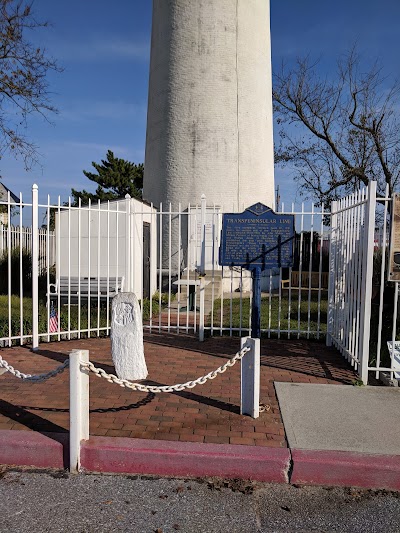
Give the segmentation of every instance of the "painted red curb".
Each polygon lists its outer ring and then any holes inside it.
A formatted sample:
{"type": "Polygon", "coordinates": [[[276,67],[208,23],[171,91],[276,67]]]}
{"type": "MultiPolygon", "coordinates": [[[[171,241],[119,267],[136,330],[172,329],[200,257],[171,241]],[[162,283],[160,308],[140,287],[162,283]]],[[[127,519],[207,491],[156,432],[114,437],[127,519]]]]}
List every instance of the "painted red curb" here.
{"type": "Polygon", "coordinates": [[[228,478],[250,479],[269,482],[287,483],[290,460],[290,453],[288,449],[250,446],[159,441],[112,437],[91,437],[89,441],[83,442],[81,450],[81,465],[83,470],[97,472],[130,473],[189,477],[218,476],[228,478]]]}
{"type": "Polygon", "coordinates": [[[50,468],[65,469],[64,455],[68,438],[68,434],[42,434],[34,431],[14,430],[0,430],[0,464],[4,465],[31,466],[41,468],[50,468]]]}
{"type": "Polygon", "coordinates": [[[295,450],[291,449],[293,468],[290,482],[294,484],[348,486],[376,489],[400,490],[400,455],[378,455],[341,451],[295,450]]]}

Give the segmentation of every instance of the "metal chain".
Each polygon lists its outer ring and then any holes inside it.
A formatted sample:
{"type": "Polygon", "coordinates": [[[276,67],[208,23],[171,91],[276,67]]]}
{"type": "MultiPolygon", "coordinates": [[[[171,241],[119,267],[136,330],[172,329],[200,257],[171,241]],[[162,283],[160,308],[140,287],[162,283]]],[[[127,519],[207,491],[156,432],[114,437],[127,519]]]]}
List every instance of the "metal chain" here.
{"type": "Polygon", "coordinates": [[[66,359],[62,365],[51,371],[45,374],[34,375],[21,373],[19,370],[14,369],[14,367],[10,365],[0,356],[0,367],[4,368],[13,375],[18,378],[29,381],[36,382],[34,383],[42,382],[55,376],[63,372],[69,365],[69,359],[66,359]]]}
{"type": "Polygon", "coordinates": [[[81,366],[92,372],[99,377],[107,380],[107,381],[129,389],[144,392],[156,393],[181,391],[185,389],[189,389],[193,388],[197,385],[203,385],[207,380],[211,380],[216,378],[218,374],[224,373],[229,367],[233,367],[237,361],[241,360],[250,349],[248,346],[245,346],[223,365],[204,376],[200,377],[195,380],[187,382],[183,384],[178,384],[171,386],[159,386],[145,385],[137,383],[133,383],[127,380],[120,379],[115,375],[106,373],[103,369],[95,367],[91,362],[85,363],[81,362],[81,366]]]}

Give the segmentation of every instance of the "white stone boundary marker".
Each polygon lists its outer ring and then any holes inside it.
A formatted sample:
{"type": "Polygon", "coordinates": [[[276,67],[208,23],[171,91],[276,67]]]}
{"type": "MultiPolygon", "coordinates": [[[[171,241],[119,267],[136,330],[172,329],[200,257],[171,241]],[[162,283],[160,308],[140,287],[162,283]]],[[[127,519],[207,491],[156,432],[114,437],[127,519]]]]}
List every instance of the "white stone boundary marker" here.
{"type": "Polygon", "coordinates": [[[112,357],[118,378],[131,381],[146,379],[148,373],[144,355],[143,332],[142,318],[139,304],[136,296],[133,292],[118,293],[112,301],[111,337],[112,353],[112,357]]]}
{"type": "Polygon", "coordinates": [[[254,339],[249,337],[241,338],[241,349],[245,346],[250,347],[250,351],[245,354],[241,361],[241,401],[240,414],[244,415],[248,415],[254,418],[258,418],[260,408],[259,404],[260,400],[260,339],[254,339]]]}
{"type": "Polygon", "coordinates": [[[89,363],[89,350],[74,350],[70,352],[70,450],[70,473],[79,473],[80,469],[81,440],[89,440],[89,370],[81,367],[81,363],[89,363]]]}

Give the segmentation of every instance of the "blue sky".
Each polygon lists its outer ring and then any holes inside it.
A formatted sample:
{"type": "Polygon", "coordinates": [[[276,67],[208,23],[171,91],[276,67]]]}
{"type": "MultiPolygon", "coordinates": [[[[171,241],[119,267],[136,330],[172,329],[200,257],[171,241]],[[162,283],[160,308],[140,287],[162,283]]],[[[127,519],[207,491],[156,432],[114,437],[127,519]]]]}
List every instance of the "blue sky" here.
{"type": "MultiPolygon", "coordinates": [[[[21,192],[29,199],[31,183],[38,182],[42,200],[48,194],[55,198],[59,193],[62,201],[67,199],[71,187],[93,189],[81,170],[90,170],[92,161],[98,162],[105,157],[107,149],[112,149],[116,155],[138,163],[143,162],[144,156],[151,19],[151,0],[36,0],[34,6],[37,17],[51,21],[52,26],[33,35],[34,43],[45,44],[50,54],[57,59],[65,72],[49,76],[53,104],[60,109],[60,114],[51,118],[51,125],[38,118],[31,118],[27,133],[38,146],[41,154],[40,165],[27,172],[22,163],[7,155],[0,162],[0,173],[5,184],[15,193],[21,192]]],[[[367,62],[378,58],[387,74],[399,79],[400,0],[334,0],[271,0],[271,20],[273,67],[277,67],[283,60],[289,63],[298,55],[310,54],[322,57],[321,67],[328,72],[335,67],[336,58],[355,42],[367,62]]],[[[299,200],[290,171],[276,169],[276,183],[280,183],[282,200],[288,202],[299,200]]]]}

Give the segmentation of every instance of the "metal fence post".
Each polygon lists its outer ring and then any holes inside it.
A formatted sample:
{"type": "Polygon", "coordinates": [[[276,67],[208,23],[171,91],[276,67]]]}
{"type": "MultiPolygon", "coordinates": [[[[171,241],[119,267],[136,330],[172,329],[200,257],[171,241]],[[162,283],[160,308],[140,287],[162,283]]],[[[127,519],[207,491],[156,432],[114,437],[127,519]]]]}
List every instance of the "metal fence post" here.
{"type": "Polygon", "coordinates": [[[376,193],[377,185],[376,181],[371,181],[368,186],[368,200],[366,206],[363,245],[364,251],[362,269],[361,305],[360,334],[360,364],[358,370],[360,379],[366,384],[368,383],[369,350],[372,288],[373,266],[374,242],[376,202],[376,193]]]}
{"type": "Polygon", "coordinates": [[[125,237],[126,241],[125,250],[125,268],[126,272],[125,279],[125,292],[131,292],[133,289],[131,281],[131,273],[132,269],[131,258],[132,251],[131,234],[131,216],[130,218],[131,210],[131,198],[129,194],[125,194],[125,231],[126,235],[125,237]]]}
{"type": "Polygon", "coordinates": [[[81,464],[81,441],[89,439],[89,371],[86,369],[81,369],[81,363],[85,363],[89,362],[89,350],[72,350],[69,355],[70,365],[69,363],[70,371],[70,473],[79,473],[81,464]]]}
{"type": "Polygon", "coordinates": [[[201,245],[200,268],[200,276],[199,280],[200,282],[199,286],[200,294],[200,304],[199,327],[199,341],[202,342],[204,341],[204,325],[205,303],[205,278],[204,280],[205,272],[205,249],[206,227],[206,196],[203,194],[201,197],[201,245]]]}
{"type": "Polygon", "coordinates": [[[38,304],[38,285],[39,269],[38,265],[39,259],[39,239],[38,216],[38,186],[33,183],[32,190],[32,350],[37,350],[39,345],[38,328],[39,302],[38,304]]]}
{"type": "Polygon", "coordinates": [[[335,273],[334,264],[337,251],[336,241],[337,237],[336,233],[337,229],[337,201],[333,201],[331,205],[331,228],[329,248],[329,260],[330,268],[328,286],[328,308],[327,325],[326,346],[332,346],[332,342],[333,322],[336,317],[334,317],[335,287],[335,273]]]}
{"type": "Polygon", "coordinates": [[[241,349],[246,345],[251,348],[249,352],[247,352],[241,360],[241,397],[240,414],[248,415],[254,418],[259,418],[260,388],[260,339],[256,339],[248,337],[241,338],[241,349]]]}

